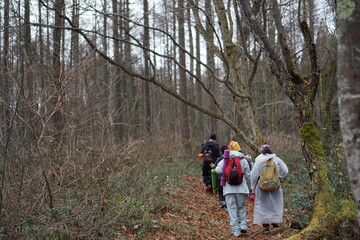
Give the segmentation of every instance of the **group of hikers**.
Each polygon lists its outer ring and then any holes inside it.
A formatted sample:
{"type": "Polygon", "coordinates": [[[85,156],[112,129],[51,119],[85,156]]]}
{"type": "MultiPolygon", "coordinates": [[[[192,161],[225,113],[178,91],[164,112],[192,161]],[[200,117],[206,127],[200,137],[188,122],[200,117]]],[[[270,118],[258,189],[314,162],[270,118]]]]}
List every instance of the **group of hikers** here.
{"type": "Polygon", "coordinates": [[[240,145],[235,141],[231,141],[225,146],[220,147],[216,140],[216,134],[210,134],[209,140],[202,144],[201,153],[197,156],[203,159],[202,173],[206,191],[218,192],[220,207],[227,209],[230,220],[230,226],[232,233],[235,237],[247,235],[246,202],[249,195],[250,200],[254,202],[254,211],[253,224],[262,224],[264,234],[270,234],[270,226],[278,228],[283,218],[283,194],[280,182],[280,178],[285,177],[288,173],[288,167],[282,160],[273,153],[270,144],[265,144],[261,146],[261,154],[255,158],[254,163],[250,155],[244,155],[241,151],[240,145]]]}

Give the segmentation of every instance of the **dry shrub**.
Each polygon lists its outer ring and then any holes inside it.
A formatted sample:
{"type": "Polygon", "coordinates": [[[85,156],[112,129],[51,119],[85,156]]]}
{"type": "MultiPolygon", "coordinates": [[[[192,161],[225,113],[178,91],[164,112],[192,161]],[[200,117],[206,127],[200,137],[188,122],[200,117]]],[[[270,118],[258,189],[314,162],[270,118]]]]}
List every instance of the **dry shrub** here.
{"type": "Polygon", "coordinates": [[[172,207],[165,197],[167,192],[180,182],[180,177],[184,172],[188,172],[196,161],[190,151],[183,148],[179,140],[159,137],[156,139],[137,139],[120,146],[97,146],[84,141],[75,147],[64,146],[52,155],[50,149],[43,149],[39,152],[34,149],[14,148],[9,150],[9,155],[7,173],[4,189],[4,209],[2,215],[0,235],[6,238],[53,239],[67,239],[71,238],[82,239],[99,238],[110,239],[117,235],[121,228],[139,230],[144,224],[144,220],[158,210],[165,206],[172,207]]]}

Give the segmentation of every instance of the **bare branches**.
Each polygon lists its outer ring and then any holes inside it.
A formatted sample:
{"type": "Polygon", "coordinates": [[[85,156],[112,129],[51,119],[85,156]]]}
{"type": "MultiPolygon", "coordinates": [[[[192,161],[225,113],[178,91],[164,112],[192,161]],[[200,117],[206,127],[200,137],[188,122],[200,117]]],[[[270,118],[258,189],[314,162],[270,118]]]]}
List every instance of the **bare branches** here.
{"type": "Polygon", "coordinates": [[[281,21],[281,17],[280,10],[278,5],[277,0],[273,0],[274,19],[278,32],[278,38],[282,51],[282,53],[284,57],[287,69],[291,76],[291,80],[296,84],[302,84],[304,81],[302,77],[297,73],[295,72],[296,68],[295,69],[295,64],[291,56],[290,50],[287,44],[287,41],[285,35],[285,31],[283,25],[281,21]]]}
{"type": "Polygon", "coordinates": [[[223,54],[223,48],[221,43],[220,38],[215,30],[215,29],[209,18],[203,9],[201,8],[192,0],[191,2],[190,0],[190,4],[192,8],[196,24],[197,29],[199,30],[201,34],[207,42],[209,45],[210,43],[212,47],[214,51],[214,52],[220,59],[225,60],[225,58],[223,54]],[[210,37],[208,33],[205,29],[201,22],[199,12],[199,10],[203,13],[207,20],[213,30],[214,35],[215,34],[219,47],[215,45],[215,43],[211,41],[210,42],[210,37]]]}
{"type": "Polygon", "coordinates": [[[303,21],[299,23],[304,37],[310,60],[311,66],[311,76],[310,80],[309,85],[311,85],[314,90],[314,93],[313,98],[315,97],[317,88],[319,83],[319,76],[320,72],[317,60],[317,57],[316,46],[313,41],[313,37],[312,37],[308,26],[306,22],[307,21],[303,21]]]}
{"type": "MultiPolygon", "coordinates": [[[[90,30],[80,27],[72,21],[72,19],[64,13],[60,14],[56,14],[66,21],[66,25],[62,26],[45,25],[40,23],[30,23],[34,26],[49,27],[49,28],[58,29],[70,30],[79,34],[91,48],[109,63],[123,70],[124,73],[139,79],[150,82],[159,87],[165,92],[186,104],[196,109],[205,114],[221,120],[229,124],[228,120],[224,119],[226,115],[223,108],[223,104],[215,94],[201,78],[199,74],[194,74],[194,71],[182,65],[175,56],[164,53],[154,47],[150,47],[144,46],[138,35],[132,31],[125,30],[121,32],[127,36],[111,36],[105,32],[104,33],[98,30],[90,30]],[[157,57],[168,60],[182,70],[186,72],[187,76],[191,76],[201,88],[214,103],[216,108],[211,110],[203,106],[196,104],[192,101],[180,95],[175,88],[162,80],[157,76],[158,72],[157,67],[155,62],[157,57]],[[95,40],[98,35],[102,39],[110,39],[133,47],[144,51],[151,54],[144,54],[153,69],[150,74],[142,74],[139,70],[113,58],[98,45],[95,40]]],[[[108,13],[105,8],[102,12],[94,7],[90,7],[91,10],[108,18],[121,18],[126,24],[130,23],[132,27],[147,28],[155,33],[159,33],[177,49],[185,53],[190,60],[196,62],[211,73],[211,78],[209,81],[217,81],[227,88],[235,98],[241,98],[251,102],[250,94],[240,86],[247,86],[246,81],[239,79],[241,74],[235,65],[237,64],[241,47],[233,43],[231,39],[232,34],[230,30],[233,29],[232,23],[227,27],[221,27],[222,34],[221,39],[212,23],[210,26],[216,38],[217,43],[212,42],[213,46],[216,46],[215,51],[220,60],[224,63],[226,77],[223,79],[219,78],[215,72],[216,70],[212,68],[188,51],[186,47],[179,44],[173,35],[162,29],[144,24],[137,21],[116,11],[115,13],[108,13]],[[232,66],[229,65],[227,58],[231,58],[232,66]],[[235,48],[237,52],[231,52],[235,48]],[[232,79],[229,79],[230,73],[232,79]]],[[[225,15],[230,14],[230,10],[225,11],[225,6],[218,2],[217,5],[217,14],[221,21],[228,21],[232,17],[225,15]]],[[[204,11],[196,5],[192,6],[196,22],[196,15],[199,21],[199,11],[204,11]]],[[[243,136],[243,139],[247,139],[244,134],[236,130],[238,134],[243,136]]],[[[251,77],[255,75],[256,68],[253,68],[251,77]]],[[[43,1],[42,5],[51,10],[43,1]]],[[[206,31],[204,31],[203,35],[206,40],[206,31]]],[[[253,145],[250,140],[246,143],[253,145]]],[[[235,127],[233,123],[231,128],[235,127]]]]}
{"type": "MultiPolygon", "coordinates": [[[[239,4],[240,7],[241,5],[241,10],[243,11],[245,18],[250,26],[251,31],[253,31],[255,35],[259,37],[261,41],[260,43],[263,45],[267,52],[268,56],[273,62],[276,66],[270,66],[273,72],[273,74],[278,75],[285,72],[284,66],[281,60],[279,55],[276,52],[273,46],[263,30],[253,17],[253,14],[250,8],[249,4],[247,0],[238,0],[239,4]]],[[[281,86],[284,85],[284,81],[280,80],[279,82],[281,86]]]]}

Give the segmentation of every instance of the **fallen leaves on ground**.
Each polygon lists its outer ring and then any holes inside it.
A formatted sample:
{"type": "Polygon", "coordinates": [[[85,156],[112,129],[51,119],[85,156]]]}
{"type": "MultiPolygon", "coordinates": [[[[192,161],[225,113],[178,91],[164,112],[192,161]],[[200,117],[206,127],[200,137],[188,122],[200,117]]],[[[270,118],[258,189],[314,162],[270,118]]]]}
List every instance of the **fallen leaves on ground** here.
{"type": "MultiPolygon", "coordinates": [[[[145,234],[139,235],[136,233],[119,234],[119,239],[147,239],[156,240],[167,239],[171,240],[186,239],[202,239],[206,240],[219,239],[235,239],[230,230],[229,219],[227,211],[221,208],[218,201],[218,195],[206,192],[201,178],[187,175],[184,179],[184,184],[173,191],[169,193],[168,200],[172,202],[174,207],[170,209],[165,207],[159,210],[154,216],[152,220],[154,226],[151,231],[145,234]]],[[[289,228],[290,222],[290,218],[285,213],[284,221],[279,228],[272,228],[270,234],[263,235],[261,225],[252,225],[253,213],[253,203],[248,200],[246,205],[247,209],[248,229],[248,235],[235,238],[238,239],[269,239],[284,239],[298,232],[299,231],[289,228]]]]}

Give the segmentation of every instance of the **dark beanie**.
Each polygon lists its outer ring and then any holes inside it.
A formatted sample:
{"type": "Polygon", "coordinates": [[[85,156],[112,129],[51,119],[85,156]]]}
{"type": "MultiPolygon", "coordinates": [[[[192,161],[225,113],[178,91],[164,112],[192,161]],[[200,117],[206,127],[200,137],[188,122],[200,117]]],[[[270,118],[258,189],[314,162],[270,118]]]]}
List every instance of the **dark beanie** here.
{"type": "Polygon", "coordinates": [[[212,133],[209,138],[215,140],[216,140],[216,134],[212,133]]]}

